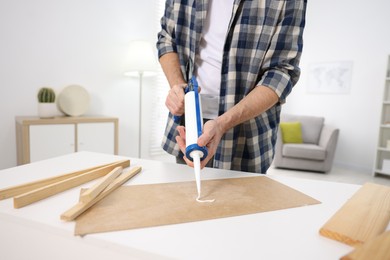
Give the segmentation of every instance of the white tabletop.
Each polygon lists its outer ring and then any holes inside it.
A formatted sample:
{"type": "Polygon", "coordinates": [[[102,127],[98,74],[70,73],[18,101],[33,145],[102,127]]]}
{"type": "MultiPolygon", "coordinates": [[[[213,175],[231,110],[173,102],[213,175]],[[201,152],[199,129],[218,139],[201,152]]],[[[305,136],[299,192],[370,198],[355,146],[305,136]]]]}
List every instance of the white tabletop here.
{"type": "MultiPolygon", "coordinates": [[[[13,199],[0,201],[0,259],[95,259],[173,259],[337,259],[350,252],[353,248],[338,242],[319,236],[319,229],[357,190],[360,186],[356,185],[309,180],[277,176],[267,176],[300,191],[322,202],[322,204],[262,213],[182,224],[88,235],[83,237],[74,237],[74,222],[65,222],[60,220],[60,215],[78,201],[80,186],[20,209],[13,209],[13,199]]],[[[85,152],[81,152],[0,171],[0,189],[36,180],[114,161],[125,157],[85,152]]],[[[132,166],[142,166],[142,172],[130,180],[126,185],[188,181],[194,180],[193,169],[183,165],[130,158],[132,166]]],[[[214,169],[203,169],[201,179],[208,179],[249,176],[254,174],[214,169]]],[[[83,185],[89,188],[93,182],[83,185]]]]}

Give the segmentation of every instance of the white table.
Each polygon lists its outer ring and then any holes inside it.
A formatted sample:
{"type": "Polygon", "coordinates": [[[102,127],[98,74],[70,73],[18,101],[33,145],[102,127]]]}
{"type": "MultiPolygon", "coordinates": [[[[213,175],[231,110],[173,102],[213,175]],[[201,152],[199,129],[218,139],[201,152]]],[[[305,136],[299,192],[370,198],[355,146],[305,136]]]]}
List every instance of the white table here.
{"type": "MultiPolygon", "coordinates": [[[[318,232],[320,228],[357,190],[361,186],[355,185],[283,177],[267,176],[298,190],[322,202],[321,204],[277,211],[191,223],[96,234],[79,237],[74,236],[74,222],[62,222],[59,215],[75,204],[78,199],[80,186],[20,209],[13,209],[13,199],[0,201],[0,258],[8,260],[15,259],[131,259],[315,259],[337,259],[353,250],[349,246],[320,236],[318,232]]],[[[23,183],[114,161],[126,157],[85,152],[81,152],[0,171],[0,189],[23,183]]],[[[142,166],[144,170],[125,185],[184,181],[194,181],[193,169],[183,165],[131,158],[131,166],[142,166]]],[[[252,174],[214,169],[204,169],[201,178],[206,179],[247,176],[252,176],[252,174]]],[[[89,188],[93,182],[82,185],[89,188]]]]}

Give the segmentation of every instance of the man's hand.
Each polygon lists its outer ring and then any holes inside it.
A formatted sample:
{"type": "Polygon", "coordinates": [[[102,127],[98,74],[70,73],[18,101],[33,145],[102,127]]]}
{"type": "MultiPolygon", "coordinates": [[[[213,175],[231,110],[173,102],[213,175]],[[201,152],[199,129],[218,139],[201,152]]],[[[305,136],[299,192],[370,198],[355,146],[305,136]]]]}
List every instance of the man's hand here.
{"type": "Polygon", "coordinates": [[[185,97],[184,89],[186,86],[186,84],[178,84],[171,87],[167,95],[165,104],[168,109],[173,115],[178,116],[182,116],[184,113],[184,95],[185,97]]]}
{"type": "MultiPolygon", "coordinates": [[[[210,120],[205,123],[203,130],[203,134],[198,138],[198,146],[206,146],[208,150],[208,155],[205,159],[201,161],[201,168],[202,170],[205,166],[215,154],[217,148],[222,137],[224,133],[221,128],[218,124],[216,120],[210,120]]],[[[185,135],[185,127],[181,126],[177,126],[177,130],[180,134],[175,138],[180,148],[184,155],[183,159],[188,166],[192,167],[194,166],[192,161],[188,159],[185,155],[186,144],[185,135]]]]}
{"type": "Polygon", "coordinates": [[[179,116],[183,115],[184,111],[184,89],[187,85],[184,79],[180,68],[180,64],[179,57],[177,53],[171,52],[173,53],[167,53],[160,57],[159,61],[165,74],[170,86],[170,89],[166,98],[165,104],[169,111],[174,115],[179,116]]]}
{"type": "MultiPolygon", "coordinates": [[[[208,150],[208,156],[201,163],[201,168],[204,168],[207,163],[214,155],[222,137],[228,130],[262,113],[267,110],[278,102],[278,97],[276,93],[268,87],[262,86],[258,86],[236,105],[220,116],[213,120],[210,120],[206,122],[203,129],[203,134],[198,139],[198,146],[206,146],[208,150]]],[[[185,129],[182,125],[177,128],[179,135],[175,138],[183,154],[185,155],[186,142],[185,137],[185,129]]],[[[193,163],[188,158],[184,157],[185,162],[190,166],[193,167],[193,163]]]]}

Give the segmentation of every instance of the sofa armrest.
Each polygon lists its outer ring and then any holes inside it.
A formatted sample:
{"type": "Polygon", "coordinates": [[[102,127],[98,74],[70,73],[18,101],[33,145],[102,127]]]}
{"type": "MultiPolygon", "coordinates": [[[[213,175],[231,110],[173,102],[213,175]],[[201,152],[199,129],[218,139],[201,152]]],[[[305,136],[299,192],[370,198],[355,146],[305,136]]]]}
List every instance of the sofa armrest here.
{"type": "Polygon", "coordinates": [[[318,145],[326,149],[327,151],[332,150],[334,149],[337,143],[337,141],[339,133],[339,129],[326,125],[324,125],[320,135],[319,143],[318,145]]]}
{"type": "Polygon", "coordinates": [[[282,162],[282,155],[283,143],[281,131],[280,127],[279,126],[277,134],[277,138],[275,148],[274,160],[273,161],[274,165],[277,167],[281,166],[282,162]]]}
{"type": "Polygon", "coordinates": [[[327,153],[323,168],[324,172],[327,172],[331,170],[336,149],[338,137],[339,135],[339,129],[330,126],[324,125],[320,136],[319,145],[320,146],[325,148],[327,153]]]}

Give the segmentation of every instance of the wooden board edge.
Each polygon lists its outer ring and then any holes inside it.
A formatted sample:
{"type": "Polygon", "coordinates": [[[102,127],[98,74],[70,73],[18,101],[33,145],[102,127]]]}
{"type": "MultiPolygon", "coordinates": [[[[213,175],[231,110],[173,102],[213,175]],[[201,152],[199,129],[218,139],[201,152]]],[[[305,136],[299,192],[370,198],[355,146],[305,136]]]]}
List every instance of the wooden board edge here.
{"type": "Polygon", "coordinates": [[[341,258],[341,260],[362,260],[366,259],[375,260],[390,259],[390,229],[380,235],[360,246],[359,246],[349,253],[341,258]]]}
{"type": "Polygon", "coordinates": [[[125,160],[117,163],[111,164],[107,166],[90,171],[77,176],[47,185],[23,194],[14,197],[14,208],[20,208],[54,195],[69,189],[73,188],[82,184],[88,182],[105,175],[109,172],[114,168],[118,166],[125,168],[129,166],[130,162],[129,160],[125,160]]]}
{"type": "Polygon", "coordinates": [[[363,241],[356,240],[349,238],[349,237],[334,231],[326,229],[322,227],[319,231],[320,234],[325,237],[330,239],[335,240],[342,243],[355,247],[360,245],[363,244],[363,241]]]}
{"type": "Polygon", "coordinates": [[[127,160],[119,160],[114,162],[92,167],[87,168],[64,174],[58,175],[51,177],[30,182],[18,185],[11,186],[6,188],[0,189],[0,200],[8,199],[28,192],[60,181],[76,176],[78,176],[87,172],[100,168],[114,164],[122,162],[129,161],[129,166],[131,161],[127,160]]]}
{"type": "Polygon", "coordinates": [[[68,210],[61,214],[60,219],[66,221],[71,221],[78,217],[80,215],[89,208],[108,195],[118,187],[139,173],[142,169],[142,167],[138,166],[124,173],[123,173],[119,176],[109,185],[95,198],[86,203],[80,202],[68,210]]]}
{"type": "Polygon", "coordinates": [[[123,167],[119,166],[115,168],[101,179],[101,180],[92,187],[83,192],[80,197],[80,201],[84,203],[88,203],[89,201],[93,199],[101,193],[112,181],[120,175],[123,169],[123,167]]]}
{"type": "MultiPolygon", "coordinates": [[[[384,195],[381,197],[388,198],[389,196],[389,187],[387,186],[369,182],[368,182],[363,185],[342,205],[324,225],[320,228],[319,233],[323,236],[346,244],[355,247],[359,246],[365,243],[366,241],[371,239],[376,236],[385,231],[387,225],[390,218],[390,216],[388,213],[387,220],[384,216],[381,225],[377,225],[377,233],[371,234],[371,237],[367,237],[367,239],[356,239],[352,238],[345,234],[340,233],[340,231],[333,230],[341,225],[335,225],[335,220],[343,219],[345,222],[345,218],[339,217],[347,212],[351,210],[351,206],[355,209],[354,213],[360,216],[357,211],[362,210],[364,213],[368,209],[362,209],[362,205],[356,206],[355,200],[361,199],[364,201],[363,206],[368,205],[372,206],[373,201],[377,201],[379,194],[384,195]],[[371,192],[375,191],[375,196],[370,196],[366,194],[368,191],[371,192]],[[370,199],[370,203],[367,203],[368,199],[370,199]]],[[[365,230],[365,234],[369,233],[368,230],[365,230]]],[[[375,230],[371,226],[370,231],[375,230]]],[[[366,219],[360,221],[365,223],[366,219]]],[[[357,229],[359,227],[353,226],[357,229]]],[[[346,222],[344,225],[349,224],[346,222]]],[[[359,225],[356,222],[355,225],[359,225]]],[[[386,199],[387,202],[390,200],[386,199]]],[[[389,206],[388,203],[385,205],[389,206]]],[[[378,215],[375,216],[378,218],[378,215]]]]}

